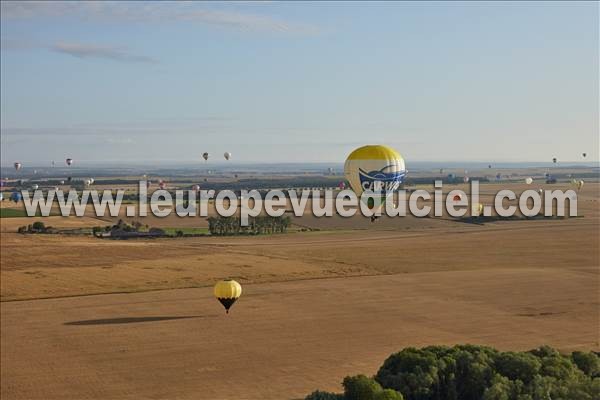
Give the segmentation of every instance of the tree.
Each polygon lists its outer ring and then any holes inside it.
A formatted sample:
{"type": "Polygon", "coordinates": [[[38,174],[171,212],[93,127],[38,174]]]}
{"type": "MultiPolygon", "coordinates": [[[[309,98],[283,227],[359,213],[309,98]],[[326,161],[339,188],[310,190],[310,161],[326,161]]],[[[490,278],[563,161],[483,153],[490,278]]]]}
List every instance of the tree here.
{"type": "Polygon", "coordinates": [[[345,400],[373,400],[376,393],[383,390],[379,383],[374,380],[363,375],[359,375],[352,377],[346,377],[343,381],[345,400]]]}
{"type": "Polygon", "coordinates": [[[577,367],[586,375],[593,378],[600,378],[600,357],[592,352],[586,353],[577,351],[572,353],[571,358],[577,367]]]}

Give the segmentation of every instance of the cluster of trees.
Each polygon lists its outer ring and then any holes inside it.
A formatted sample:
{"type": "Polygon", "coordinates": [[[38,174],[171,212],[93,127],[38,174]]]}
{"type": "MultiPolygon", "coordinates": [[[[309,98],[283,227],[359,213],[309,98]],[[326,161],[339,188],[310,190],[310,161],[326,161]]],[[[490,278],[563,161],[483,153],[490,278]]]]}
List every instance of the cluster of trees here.
{"type": "Polygon", "coordinates": [[[209,228],[209,232],[213,235],[223,236],[228,235],[242,235],[246,234],[253,235],[262,234],[285,233],[287,229],[291,224],[291,220],[289,216],[276,217],[266,216],[249,217],[249,222],[247,226],[241,226],[239,217],[218,217],[208,217],[209,228]]]}
{"type": "Polygon", "coordinates": [[[48,233],[53,229],[50,227],[46,227],[44,223],[40,221],[37,221],[32,224],[30,224],[26,226],[22,226],[18,228],[17,232],[20,233],[48,233]]]}
{"type": "Polygon", "coordinates": [[[466,345],[461,345],[453,347],[433,346],[420,349],[408,348],[391,355],[372,379],[363,375],[345,378],[343,382],[344,394],[317,391],[307,396],[305,400],[576,400],[596,400],[600,398],[600,355],[594,352],[575,352],[564,356],[554,349],[546,346],[526,352],[501,352],[489,347],[466,345]]]}

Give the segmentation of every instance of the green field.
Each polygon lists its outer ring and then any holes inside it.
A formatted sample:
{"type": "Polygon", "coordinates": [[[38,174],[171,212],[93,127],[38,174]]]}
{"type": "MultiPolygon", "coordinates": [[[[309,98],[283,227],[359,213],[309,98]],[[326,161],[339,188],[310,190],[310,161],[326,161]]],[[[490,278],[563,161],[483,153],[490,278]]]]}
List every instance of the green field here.
{"type": "MultiPolygon", "coordinates": [[[[0,211],[0,218],[11,218],[28,217],[28,216],[25,209],[5,208],[1,208],[0,211]]],[[[37,209],[35,217],[42,217],[40,211],[38,210],[37,209]]],[[[52,212],[51,211],[50,216],[55,216],[59,214],[57,214],[52,212]]]]}
{"type": "Polygon", "coordinates": [[[191,227],[174,227],[172,228],[162,228],[165,232],[166,233],[170,235],[176,235],[177,231],[180,231],[184,233],[182,234],[188,234],[192,235],[199,234],[208,234],[210,233],[208,229],[209,228],[203,228],[197,227],[199,228],[191,227]]]}

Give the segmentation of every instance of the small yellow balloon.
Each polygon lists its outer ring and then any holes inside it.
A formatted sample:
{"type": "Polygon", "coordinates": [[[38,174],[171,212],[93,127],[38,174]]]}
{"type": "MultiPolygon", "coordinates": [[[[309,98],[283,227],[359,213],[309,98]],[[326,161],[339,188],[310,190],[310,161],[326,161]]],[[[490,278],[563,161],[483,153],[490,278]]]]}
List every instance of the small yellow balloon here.
{"type": "Polygon", "coordinates": [[[237,281],[233,280],[223,280],[216,283],[214,287],[214,295],[217,299],[224,307],[226,309],[226,313],[228,313],[230,308],[242,294],[242,287],[237,281]]]}

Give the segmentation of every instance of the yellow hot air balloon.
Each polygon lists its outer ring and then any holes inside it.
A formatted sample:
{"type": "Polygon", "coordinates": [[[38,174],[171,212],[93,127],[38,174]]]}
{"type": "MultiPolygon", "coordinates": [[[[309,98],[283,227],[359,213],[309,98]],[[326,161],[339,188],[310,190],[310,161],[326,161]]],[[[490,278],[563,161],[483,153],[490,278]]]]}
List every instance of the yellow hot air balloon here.
{"type": "Polygon", "coordinates": [[[366,191],[390,191],[397,190],[406,176],[406,172],[404,160],[398,152],[390,147],[383,145],[367,145],[354,150],[347,158],[344,168],[345,176],[355,193],[359,196],[366,191]]]}
{"type": "Polygon", "coordinates": [[[473,216],[478,217],[479,217],[483,216],[484,206],[482,203],[479,203],[476,210],[473,211],[473,216]]]}
{"type": "Polygon", "coordinates": [[[398,152],[390,147],[383,145],[367,145],[354,150],[347,158],[345,163],[344,170],[345,176],[351,187],[358,197],[365,193],[374,195],[367,198],[367,205],[370,210],[379,209],[383,204],[384,198],[400,187],[406,176],[406,172],[404,160],[398,152]],[[374,197],[381,195],[376,199],[374,197]]]}
{"type": "Polygon", "coordinates": [[[214,287],[214,294],[217,299],[224,307],[228,313],[230,308],[241,295],[242,293],[242,287],[237,281],[233,280],[223,280],[216,283],[214,287]]]}

